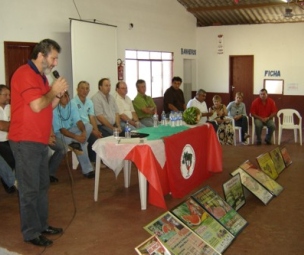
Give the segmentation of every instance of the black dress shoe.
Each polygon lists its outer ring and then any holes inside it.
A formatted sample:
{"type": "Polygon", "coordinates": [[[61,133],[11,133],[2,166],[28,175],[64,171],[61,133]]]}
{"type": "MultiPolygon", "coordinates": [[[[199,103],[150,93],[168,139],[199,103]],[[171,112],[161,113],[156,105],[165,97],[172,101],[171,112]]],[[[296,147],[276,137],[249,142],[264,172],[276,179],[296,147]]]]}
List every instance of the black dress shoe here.
{"type": "Polygon", "coordinates": [[[34,245],[38,246],[42,246],[46,247],[52,245],[53,243],[54,242],[48,239],[42,235],[39,236],[31,240],[25,241],[31,243],[34,245]]]}
{"type": "Polygon", "coordinates": [[[42,234],[54,235],[59,234],[63,232],[63,229],[61,228],[57,228],[49,226],[49,227],[42,232],[42,234]]]}
{"type": "Polygon", "coordinates": [[[271,141],[270,141],[266,139],[265,138],[265,142],[267,145],[271,145],[271,141]]]}
{"type": "Polygon", "coordinates": [[[53,176],[49,176],[51,184],[52,183],[54,183],[59,181],[58,178],[57,178],[53,176]]]}
{"type": "Polygon", "coordinates": [[[87,178],[90,179],[91,179],[95,177],[95,172],[94,171],[90,171],[89,173],[83,175],[87,178]]]}
{"type": "Polygon", "coordinates": [[[15,186],[14,185],[10,187],[8,187],[8,185],[1,179],[2,184],[5,190],[8,194],[11,194],[15,192],[16,190],[15,186]]]}
{"type": "Polygon", "coordinates": [[[71,142],[68,146],[70,150],[75,152],[76,155],[82,155],[83,153],[83,151],[80,143],[76,142],[71,142]]]}

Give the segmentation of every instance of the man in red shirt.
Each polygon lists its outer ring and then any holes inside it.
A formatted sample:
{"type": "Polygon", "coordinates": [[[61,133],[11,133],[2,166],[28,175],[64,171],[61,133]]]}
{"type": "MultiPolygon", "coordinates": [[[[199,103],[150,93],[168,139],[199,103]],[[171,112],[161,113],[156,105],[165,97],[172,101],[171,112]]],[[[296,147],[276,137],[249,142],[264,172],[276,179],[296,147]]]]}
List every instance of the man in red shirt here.
{"type": "Polygon", "coordinates": [[[250,112],[254,118],[256,137],[257,135],[257,145],[261,145],[261,135],[263,126],[267,126],[268,130],[268,132],[265,139],[266,144],[271,144],[271,141],[272,135],[276,127],[272,117],[276,116],[277,110],[274,100],[268,97],[267,90],[265,89],[261,89],[259,94],[259,98],[256,98],[252,103],[250,112]]]}
{"type": "Polygon", "coordinates": [[[61,49],[57,42],[49,39],[45,39],[36,45],[27,64],[23,65],[17,69],[12,78],[11,83],[11,120],[8,138],[16,161],[16,178],[18,182],[21,224],[21,229],[24,240],[38,246],[48,246],[54,243],[43,235],[49,234],[58,234],[64,231],[60,228],[55,228],[48,225],[48,190],[49,186],[48,157],[48,147],[49,139],[51,134],[53,110],[57,105],[61,96],[68,89],[68,85],[65,79],[59,76],[50,87],[45,75],[50,73],[53,68],[58,65],[58,56],[61,49]]]}

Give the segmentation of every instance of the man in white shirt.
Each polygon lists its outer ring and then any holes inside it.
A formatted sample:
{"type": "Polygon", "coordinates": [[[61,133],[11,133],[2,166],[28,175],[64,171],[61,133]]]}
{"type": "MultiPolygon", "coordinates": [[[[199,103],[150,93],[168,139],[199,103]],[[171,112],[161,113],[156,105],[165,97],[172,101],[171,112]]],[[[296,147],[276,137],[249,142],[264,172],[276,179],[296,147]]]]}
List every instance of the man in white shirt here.
{"type": "Polygon", "coordinates": [[[122,130],[120,124],[120,120],[118,112],[118,108],[114,98],[110,93],[111,88],[111,84],[109,78],[103,78],[99,81],[98,86],[99,90],[92,98],[95,113],[97,121],[97,125],[99,130],[102,134],[103,137],[105,137],[113,135],[113,131],[116,127],[120,133],[122,130]]]}
{"type": "Polygon", "coordinates": [[[1,173],[0,178],[3,186],[7,193],[12,193],[16,190],[14,185],[15,181],[15,176],[13,171],[12,171],[15,167],[15,160],[7,138],[10,122],[10,106],[9,102],[10,98],[10,92],[9,88],[5,85],[1,84],[0,87],[0,152],[1,162],[0,171],[1,173]]]}
{"type": "Polygon", "coordinates": [[[137,128],[145,127],[145,126],[139,122],[139,119],[135,111],[131,100],[127,95],[128,90],[127,85],[124,81],[119,81],[116,85],[116,91],[115,100],[118,107],[119,115],[122,129],[124,129],[126,122],[128,122],[130,126],[131,130],[133,130],[137,128]]]}
{"type": "Polygon", "coordinates": [[[9,102],[10,98],[10,92],[9,88],[5,85],[0,84],[0,89],[0,154],[5,160],[7,162],[11,169],[15,169],[15,160],[11,149],[8,140],[8,134],[10,123],[10,106],[9,102]]]}
{"type": "Polygon", "coordinates": [[[197,107],[201,112],[201,118],[199,124],[203,124],[206,123],[207,119],[207,117],[211,116],[214,113],[209,112],[205,101],[206,97],[206,91],[202,89],[199,89],[196,94],[196,95],[193,99],[189,100],[188,105],[187,103],[187,108],[193,107],[197,107]]]}

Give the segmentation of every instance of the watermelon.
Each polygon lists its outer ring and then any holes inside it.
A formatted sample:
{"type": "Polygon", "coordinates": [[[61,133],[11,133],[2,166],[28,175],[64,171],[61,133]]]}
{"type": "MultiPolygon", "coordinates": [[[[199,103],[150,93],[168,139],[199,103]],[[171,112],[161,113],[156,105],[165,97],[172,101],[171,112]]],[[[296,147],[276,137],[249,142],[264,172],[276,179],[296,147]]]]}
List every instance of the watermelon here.
{"type": "Polygon", "coordinates": [[[199,225],[201,222],[200,216],[196,215],[197,214],[194,214],[190,215],[182,215],[182,218],[190,224],[193,225],[199,225]]]}
{"type": "Polygon", "coordinates": [[[201,116],[201,114],[200,110],[196,107],[188,107],[183,113],[183,119],[186,124],[193,125],[197,124],[200,120],[201,116]]]}

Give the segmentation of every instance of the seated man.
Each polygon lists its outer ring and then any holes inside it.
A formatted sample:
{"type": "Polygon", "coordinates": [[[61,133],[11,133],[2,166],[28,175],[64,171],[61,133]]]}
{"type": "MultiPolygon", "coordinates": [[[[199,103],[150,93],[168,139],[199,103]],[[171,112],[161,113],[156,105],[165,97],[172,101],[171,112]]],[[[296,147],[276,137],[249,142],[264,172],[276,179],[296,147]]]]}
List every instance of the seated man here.
{"type": "Polygon", "coordinates": [[[146,95],[146,84],[144,80],[139,79],[138,81],[137,79],[136,85],[138,93],[136,97],[134,98],[133,103],[134,108],[141,124],[147,127],[153,127],[153,116],[156,110],[156,106],[152,98],[151,97],[146,95]]]}
{"type": "Polygon", "coordinates": [[[271,144],[272,135],[276,127],[272,117],[276,116],[277,110],[274,100],[268,97],[267,90],[265,89],[261,89],[259,95],[259,97],[255,99],[252,103],[250,113],[251,111],[251,114],[254,118],[255,129],[257,140],[257,145],[261,145],[261,135],[263,126],[267,126],[268,130],[268,132],[265,139],[266,144],[271,144]]]}
{"type": "Polygon", "coordinates": [[[11,169],[15,169],[15,160],[8,139],[8,133],[10,124],[10,120],[11,116],[10,111],[11,108],[9,103],[10,97],[10,91],[8,87],[2,84],[0,86],[0,154],[6,162],[7,162],[11,169]]]}
{"type": "Polygon", "coordinates": [[[248,145],[249,144],[248,139],[250,136],[248,133],[248,123],[247,118],[246,107],[244,103],[242,102],[243,100],[243,93],[239,92],[237,92],[235,96],[235,101],[230,102],[227,107],[228,115],[228,116],[233,118],[235,121],[235,126],[241,127],[242,139],[242,141],[244,145],[248,145]]]}
{"type": "Polygon", "coordinates": [[[110,81],[108,78],[104,78],[99,81],[98,86],[99,86],[99,90],[92,98],[95,113],[97,120],[97,125],[99,130],[102,134],[103,137],[112,136],[114,128],[118,128],[119,132],[122,131],[120,123],[120,118],[118,112],[118,108],[114,98],[110,93],[111,87],[110,81]]]}
{"type": "Polygon", "coordinates": [[[200,89],[196,92],[196,96],[188,102],[187,107],[188,108],[192,107],[196,107],[200,110],[201,114],[201,118],[199,124],[203,124],[206,123],[208,117],[212,116],[213,113],[212,112],[208,112],[208,109],[205,101],[206,99],[206,91],[202,89],[200,89]]]}
{"type": "Polygon", "coordinates": [[[50,156],[48,165],[49,167],[49,174],[50,182],[53,183],[57,182],[59,181],[57,177],[56,176],[57,169],[58,169],[63,158],[66,154],[66,147],[63,141],[54,134],[53,129],[49,139],[49,147],[54,151],[51,156],[50,156]]]}
{"type": "Polygon", "coordinates": [[[0,154],[0,176],[2,184],[6,192],[10,194],[15,192],[17,187],[17,181],[16,181],[14,172],[12,170],[5,160],[4,160],[2,156],[0,154]]]}
{"type": "Polygon", "coordinates": [[[180,88],[182,81],[183,80],[179,77],[173,77],[172,82],[172,86],[166,90],[166,92],[164,94],[164,110],[168,117],[170,113],[172,111],[184,111],[186,108],[184,96],[183,92],[180,88]]]}
{"type": "Polygon", "coordinates": [[[92,132],[89,137],[88,142],[88,155],[90,159],[91,162],[96,162],[96,153],[93,151],[92,146],[97,139],[102,138],[102,134],[98,129],[92,100],[88,98],[87,97],[90,91],[90,86],[88,82],[84,81],[80,81],[78,84],[77,89],[77,95],[70,102],[74,102],[77,107],[79,114],[81,119],[84,124],[90,123],[92,126],[92,132]]]}
{"type": "Polygon", "coordinates": [[[68,145],[70,149],[74,151],[81,166],[83,175],[88,178],[95,178],[95,173],[92,166],[88,156],[87,147],[87,140],[90,135],[92,131],[92,125],[88,123],[84,124],[81,120],[77,107],[73,102],[70,102],[68,93],[66,92],[61,98],[57,107],[53,111],[53,126],[54,132],[57,138],[62,140],[68,145]]]}
{"type": "Polygon", "coordinates": [[[135,111],[131,100],[127,95],[128,90],[127,88],[127,84],[123,81],[119,81],[116,85],[116,92],[117,92],[115,96],[116,103],[118,107],[120,119],[121,127],[123,129],[125,128],[126,122],[128,122],[131,130],[133,130],[137,128],[146,127],[140,123],[137,115],[135,111]]]}

